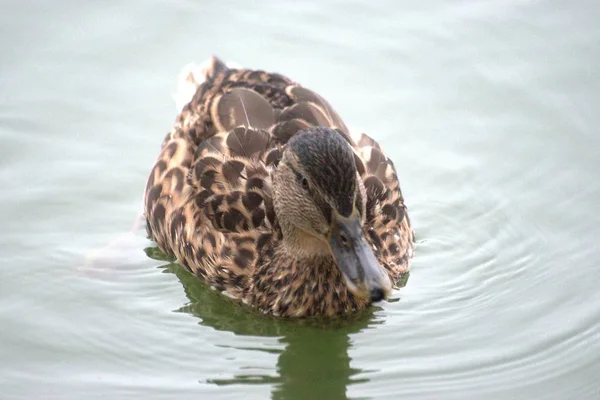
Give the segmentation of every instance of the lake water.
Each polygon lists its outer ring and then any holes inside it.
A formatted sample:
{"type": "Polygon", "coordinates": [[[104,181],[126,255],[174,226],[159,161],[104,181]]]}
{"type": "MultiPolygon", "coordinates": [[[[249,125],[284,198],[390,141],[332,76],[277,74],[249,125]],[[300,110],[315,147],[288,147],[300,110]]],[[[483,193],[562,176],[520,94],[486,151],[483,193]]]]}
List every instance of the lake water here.
{"type": "Polygon", "coordinates": [[[0,162],[0,399],[179,399],[220,398],[329,399],[600,399],[600,112],[600,4],[596,1],[452,1],[407,2],[309,1],[305,2],[183,1],[78,2],[10,1],[0,4],[0,162]],[[350,127],[364,130],[379,140],[395,163],[419,242],[408,282],[391,300],[358,315],[327,323],[282,321],[257,315],[205,288],[179,267],[164,260],[141,229],[127,234],[141,209],[145,181],[164,137],[176,115],[172,97],[179,68],[191,61],[201,61],[213,54],[245,66],[281,72],[328,98],[350,127]]]}

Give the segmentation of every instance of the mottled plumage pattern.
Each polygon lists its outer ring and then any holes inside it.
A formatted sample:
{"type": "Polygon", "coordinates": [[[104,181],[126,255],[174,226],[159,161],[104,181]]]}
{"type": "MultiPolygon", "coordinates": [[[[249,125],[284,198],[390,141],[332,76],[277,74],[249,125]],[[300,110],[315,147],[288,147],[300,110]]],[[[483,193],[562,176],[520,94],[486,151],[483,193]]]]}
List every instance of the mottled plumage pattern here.
{"type": "MultiPolygon", "coordinates": [[[[354,155],[355,170],[348,169],[348,184],[354,183],[350,177],[358,172],[362,182],[359,186],[366,204],[357,204],[357,208],[364,211],[364,232],[378,260],[394,283],[407,272],[413,249],[413,235],[394,166],[374,140],[364,134],[353,136],[334,109],[320,96],[281,75],[251,70],[229,68],[214,57],[204,72],[204,79],[191,100],[180,113],[173,128],[164,140],[161,151],[147,182],[145,205],[148,233],[164,252],[175,255],[179,262],[210,285],[265,312],[282,316],[332,315],[367,307],[369,302],[355,297],[347,290],[339,269],[321,259],[299,261],[282,251],[282,235],[273,203],[272,173],[277,167],[289,140],[298,132],[309,127],[325,126],[336,129],[349,144],[354,155]]],[[[351,198],[339,205],[341,212],[352,209],[351,198]]],[[[328,168],[341,168],[333,162],[328,168]]],[[[320,168],[317,164],[306,168],[320,168]]]]}

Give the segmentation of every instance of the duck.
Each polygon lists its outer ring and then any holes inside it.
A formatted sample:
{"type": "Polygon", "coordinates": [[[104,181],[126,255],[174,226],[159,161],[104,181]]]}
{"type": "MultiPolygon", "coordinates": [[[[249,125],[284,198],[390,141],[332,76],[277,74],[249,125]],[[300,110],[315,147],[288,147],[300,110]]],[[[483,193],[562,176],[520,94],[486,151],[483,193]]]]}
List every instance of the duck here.
{"type": "Polygon", "coordinates": [[[172,128],[166,136],[148,179],[145,192],[144,213],[148,235],[163,252],[176,258],[177,262],[210,287],[263,313],[279,317],[330,317],[357,312],[387,298],[397,282],[408,274],[415,238],[394,164],[376,141],[365,133],[352,133],[336,111],[323,97],[280,74],[232,66],[213,56],[201,66],[185,68],[180,77],[178,104],[181,108],[172,128]]]}

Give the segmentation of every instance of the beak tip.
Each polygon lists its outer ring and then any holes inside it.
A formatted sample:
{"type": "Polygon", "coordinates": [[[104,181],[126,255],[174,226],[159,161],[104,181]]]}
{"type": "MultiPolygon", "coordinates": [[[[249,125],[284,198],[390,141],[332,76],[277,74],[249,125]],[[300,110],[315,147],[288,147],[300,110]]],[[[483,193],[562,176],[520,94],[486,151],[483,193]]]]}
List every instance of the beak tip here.
{"type": "Polygon", "coordinates": [[[386,293],[383,288],[379,287],[375,287],[370,290],[370,296],[371,302],[378,302],[382,300],[386,297],[386,293]]]}
{"type": "Polygon", "coordinates": [[[379,282],[373,282],[370,289],[369,293],[371,302],[378,302],[385,299],[390,294],[392,289],[392,285],[391,281],[388,276],[384,275],[379,282]]]}

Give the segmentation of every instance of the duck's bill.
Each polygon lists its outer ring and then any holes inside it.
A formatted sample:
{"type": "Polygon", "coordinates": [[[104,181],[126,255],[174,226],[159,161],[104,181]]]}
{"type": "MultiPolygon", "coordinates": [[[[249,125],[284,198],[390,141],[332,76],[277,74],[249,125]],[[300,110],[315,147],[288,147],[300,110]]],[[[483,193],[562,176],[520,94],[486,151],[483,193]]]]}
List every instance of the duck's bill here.
{"type": "Polygon", "coordinates": [[[392,287],[391,281],[378,262],[369,244],[364,236],[360,221],[357,217],[346,218],[337,216],[329,242],[332,253],[350,291],[356,296],[374,301],[378,301],[388,296],[392,287]]]}

